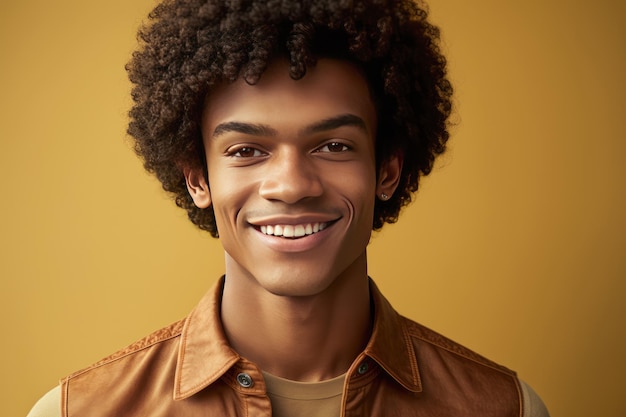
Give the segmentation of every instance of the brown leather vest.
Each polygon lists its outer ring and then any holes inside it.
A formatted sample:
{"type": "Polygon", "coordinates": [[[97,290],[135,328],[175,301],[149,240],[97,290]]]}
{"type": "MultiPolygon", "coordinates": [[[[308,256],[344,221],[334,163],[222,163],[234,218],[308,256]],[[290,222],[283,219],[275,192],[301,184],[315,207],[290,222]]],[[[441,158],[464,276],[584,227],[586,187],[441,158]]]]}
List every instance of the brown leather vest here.
{"type": "MultiPolygon", "coordinates": [[[[265,384],[260,370],[252,363],[237,355],[228,345],[219,321],[220,283],[210,292],[188,318],[163,329],[97,363],[62,380],[62,416],[67,417],[116,417],[123,416],[176,417],[225,416],[232,417],[271,416],[271,404],[265,392],[265,384]]],[[[376,313],[373,333],[370,342],[348,371],[343,396],[342,417],[380,416],[445,416],[522,417],[522,396],[518,380],[513,372],[486,359],[434,332],[397,314],[372,283],[372,294],[376,313]]]]}

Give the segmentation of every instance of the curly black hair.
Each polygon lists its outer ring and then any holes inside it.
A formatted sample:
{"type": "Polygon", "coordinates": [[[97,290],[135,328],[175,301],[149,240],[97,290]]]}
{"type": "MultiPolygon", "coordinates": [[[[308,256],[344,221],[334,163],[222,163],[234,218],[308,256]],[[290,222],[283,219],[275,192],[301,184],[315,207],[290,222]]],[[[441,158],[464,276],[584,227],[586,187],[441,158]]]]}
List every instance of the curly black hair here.
{"type": "Polygon", "coordinates": [[[203,106],[214,86],[242,79],[252,85],[259,80],[271,60],[284,55],[290,62],[290,77],[299,80],[320,57],[344,59],[353,63],[363,70],[373,95],[378,115],[378,131],[376,139],[376,164],[397,153],[403,154],[404,162],[399,188],[388,201],[376,201],[373,230],[380,229],[385,222],[395,222],[402,207],[410,202],[412,194],[417,190],[420,177],[430,173],[436,156],[444,152],[448,138],[448,120],[452,107],[452,87],[446,76],[446,61],[440,49],[440,30],[427,21],[427,7],[412,0],[165,0],[149,14],[149,22],[138,31],[140,46],[126,67],[133,87],[128,133],[135,139],[134,147],[148,171],[154,173],[167,191],[173,194],[177,205],[186,209],[192,222],[216,238],[218,234],[212,207],[201,209],[195,206],[186,188],[182,167],[207,168],[200,126],[203,106]]]}

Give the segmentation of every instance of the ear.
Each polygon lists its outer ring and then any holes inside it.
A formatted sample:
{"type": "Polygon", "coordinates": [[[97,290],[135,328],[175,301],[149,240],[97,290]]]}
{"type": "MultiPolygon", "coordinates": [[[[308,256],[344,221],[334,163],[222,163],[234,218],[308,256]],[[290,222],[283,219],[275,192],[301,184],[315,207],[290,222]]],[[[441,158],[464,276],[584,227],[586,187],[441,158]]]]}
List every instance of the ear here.
{"type": "Polygon", "coordinates": [[[188,191],[194,202],[197,207],[202,209],[207,208],[211,205],[211,199],[209,186],[202,169],[194,169],[186,167],[182,169],[185,177],[188,191]]]}
{"type": "Polygon", "coordinates": [[[388,200],[394,193],[399,183],[403,165],[403,154],[399,153],[396,153],[381,163],[378,175],[376,194],[383,201],[388,200]]]}

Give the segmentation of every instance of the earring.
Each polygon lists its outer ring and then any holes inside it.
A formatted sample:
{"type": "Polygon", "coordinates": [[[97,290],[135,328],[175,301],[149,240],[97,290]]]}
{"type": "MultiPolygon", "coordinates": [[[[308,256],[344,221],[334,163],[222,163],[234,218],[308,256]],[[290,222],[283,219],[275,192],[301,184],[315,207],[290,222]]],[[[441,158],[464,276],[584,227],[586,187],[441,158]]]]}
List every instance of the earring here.
{"type": "Polygon", "coordinates": [[[380,198],[384,201],[388,200],[389,198],[389,196],[387,194],[383,193],[381,193],[380,198]]]}

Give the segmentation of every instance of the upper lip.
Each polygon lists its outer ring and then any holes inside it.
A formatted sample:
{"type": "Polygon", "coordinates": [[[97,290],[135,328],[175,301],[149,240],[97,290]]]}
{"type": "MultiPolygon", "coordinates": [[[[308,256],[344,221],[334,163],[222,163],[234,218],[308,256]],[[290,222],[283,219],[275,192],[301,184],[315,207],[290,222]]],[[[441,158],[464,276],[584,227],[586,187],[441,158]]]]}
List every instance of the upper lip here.
{"type": "Polygon", "coordinates": [[[313,223],[329,223],[337,220],[342,217],[337,215],[332,216],[328,214],[305,214],[303,215],[276,215],[259,217],[248,220],[248,223],[256,227],[268,225],[297,225],[313,223]]]}

